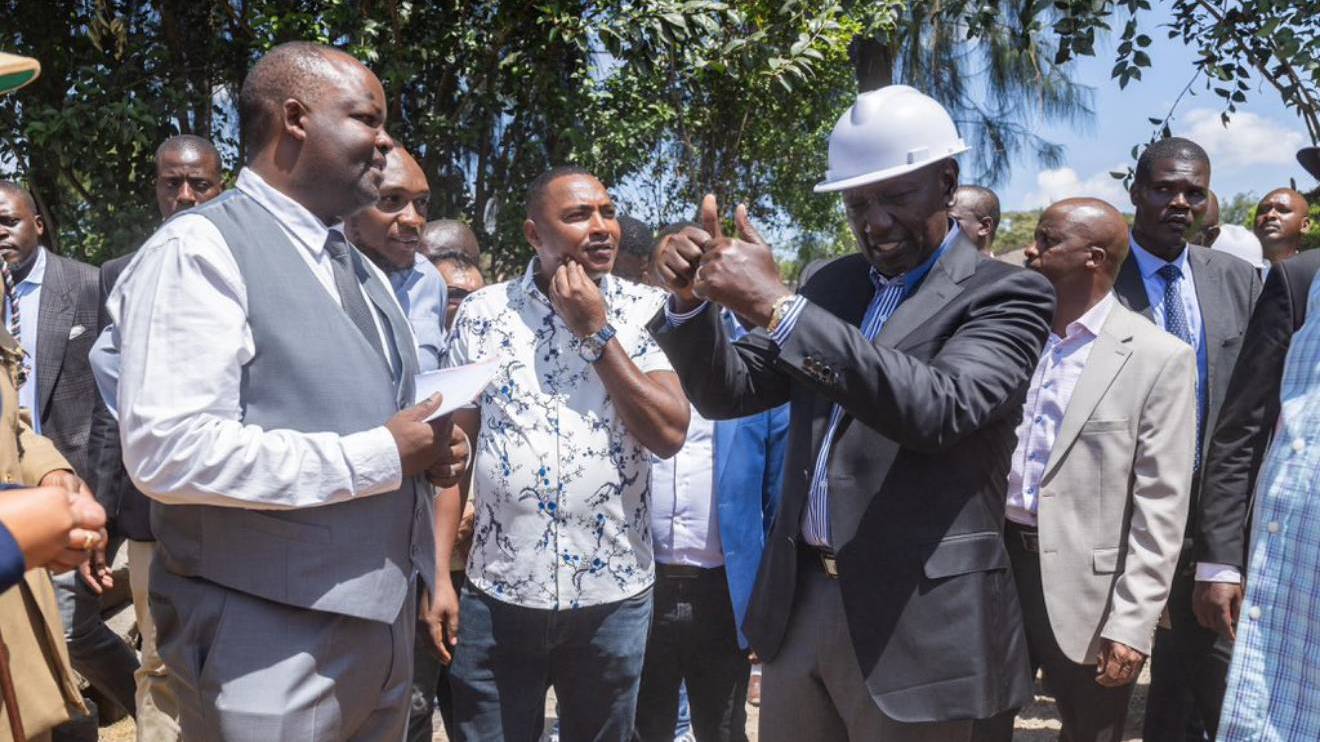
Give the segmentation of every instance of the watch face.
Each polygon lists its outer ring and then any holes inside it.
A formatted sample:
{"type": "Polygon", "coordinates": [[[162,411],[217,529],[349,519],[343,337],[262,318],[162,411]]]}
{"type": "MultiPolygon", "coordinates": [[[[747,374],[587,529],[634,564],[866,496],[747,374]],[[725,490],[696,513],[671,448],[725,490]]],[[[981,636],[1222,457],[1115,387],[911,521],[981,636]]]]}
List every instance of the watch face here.
{"type": "Polygon", "coordinates": [[[593,335],[581,340],[579,346],[579,354],[585,360],[593,363],[601,358],[603,347],[598,338],[593,335]]]}

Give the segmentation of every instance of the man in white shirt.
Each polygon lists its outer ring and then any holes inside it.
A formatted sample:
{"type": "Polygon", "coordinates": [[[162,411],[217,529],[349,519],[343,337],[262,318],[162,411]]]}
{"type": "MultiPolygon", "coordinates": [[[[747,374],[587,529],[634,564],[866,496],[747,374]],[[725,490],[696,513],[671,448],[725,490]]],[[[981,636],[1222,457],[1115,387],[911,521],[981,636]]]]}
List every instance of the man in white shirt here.
{"type": "Polygon", "coordinates": [[[543,723],[546,686],[553,684],[559,704],[561,732],[565,739],[628,740],[631,736],[652,598],[653,569],[647,493],[651,453],[669,458],[682,446],[689,421],[687,401],[668,362],[644,326],[664,300],[662,292],[610,276],[620,233],[612,200],[600,181],[580,167],[559,167],[542,175],[529,187],[524,234],[536,253],[523,277],[477,290],[461,304],[450,338],[449,365],[495,360],[500,368],[473,408],[455,416],[474,442],[475,531],[462,598],[458,648],[450,674],[458,739],[535,739],[543,723]]]}
{"type": "Polygon", "coordinates": [[[343,237],[342,218],[375,202],[391,140],[384,130],[386,106],[379,80],[351,56],[328,47],[295,41],[272,49],[249,72],[238,101],[248,160],[233,190],[164,224],[110,292],[107,310],[120,335],[121,370],[117,396],[125,469],[150,498],[157,549],[151,577],[151,607],[170,684],[179,700],[183,739],[401,739],[407,718],[418,578],[435,592],[431,491],[422,474],[447,487],[461,474],[467,444],[424,419],[439,406],[439,394],[411,408],[417,359],[407,321],[379,273],[343,237]]]}
{"type": "MultiPolygon", "coordinates": [[[[1032,670],[1043,669],[1046,684],[1058,703],[1065,740],[1117,742],[1121,740],[1132,687],[1151,649],[1155,628],[1171,588],[1188,509],[1195,443],[1196,408],[1195,353],[1190,347],[1119,304],[1112,293],[1113,282],[1128,251],[1127,229],[1121,215],[1110,205],[1096,199],[1069,199],[1054,204],[1041,215],[1034,245],[1026,249],[1027,266],[1049,278],[1059,300],[1051,334],[1029,385],[1008,480],[1005,538],[1024,619],[1032,670]]],[[[1013,713],[978,726],[978,742],[1013,739],[1013,713]]]]}

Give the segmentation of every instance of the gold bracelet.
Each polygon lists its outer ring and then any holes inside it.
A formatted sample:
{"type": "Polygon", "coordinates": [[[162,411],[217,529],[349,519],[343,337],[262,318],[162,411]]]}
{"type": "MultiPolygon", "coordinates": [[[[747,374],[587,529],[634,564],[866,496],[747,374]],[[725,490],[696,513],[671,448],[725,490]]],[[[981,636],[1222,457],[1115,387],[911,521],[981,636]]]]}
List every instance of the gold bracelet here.
{"type": "Polygon", "coordinates": [[[773,302],[771,316],[766,328],[767,332],[774,333],[782,322],[789,304],[795,298],[795,294],[789,293],[777,299],[773,302]]]}

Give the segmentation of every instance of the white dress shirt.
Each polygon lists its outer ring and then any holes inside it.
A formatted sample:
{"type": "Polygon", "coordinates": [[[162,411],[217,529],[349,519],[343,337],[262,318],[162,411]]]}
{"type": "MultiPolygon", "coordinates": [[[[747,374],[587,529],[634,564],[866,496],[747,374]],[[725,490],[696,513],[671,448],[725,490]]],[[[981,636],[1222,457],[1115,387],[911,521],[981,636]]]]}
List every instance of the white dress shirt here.
{"type": "MultiPolygon", "coordinates": [[[[464,299],[455,318],[446,362],[449,367],[498,358],[498,372],[476,401],[482,423],[473,454],[476,521],[466,574],[473,586],[497,600],[529,608],[564,609],[617,602],[635,596],[652,585],[654,578],[649,495],[651,454],[625,426],[593,364],[581,357],[581,344],[534,282],[538,263],[533,258],[522,278],[483,288],[464,299]]],[[[617,329],[615,339],[642,374],[673,369],[645,326],[665,301],[662,291],[607,275],[600,280],[608,321],[617,329]]]]}
{"type": "Polygon", "coordinates": [[[651,467],[651,522],[655,558],[658,563],[711,568],[722,566],[724,562],[719,526],[714,475],[714,422],[703,418],[693,407],[685,443],[678,453],[667,460],[652,456],[651,467]]]}
{"type": "Polygon", "coordinates": [[[1036,527],[1040,482],[1076,385],[1084,370],[1095,340],[1109,315],[1115,300],[1112,292],[1067,326],[1065,336],[1061,338],[1052,332],[1033,375],[1023,409],[1023,418],[1017,429],[1018,442],[1013,454],[1009,476],[1006,517],[1013,522],[1030,527],[1036,527]]]}
{"type": "MultiPolygon", "coordinates": [[[[37,355],[40,301],[47,261],[47,252],[43,246],[37,246],[33,264],[27,276],[15,286],[14,291],[20,314],[20,344],[25,352],[24,363],[26,381],[19,390],[19,404],[30,411],[34,432],[41,433],[39,401],[37,397],[38,382],[37,377],[37,355]]],[[[9,302],[4,302],[4,319],[6,328],[10,326],[12,312],[9,302]]]]}
{"type": "MultiPolygon", "coordinates": [[[[124,463],[135,484],[148,496],[167,504],[201,504],[259,509],[286,509],[308,507],[397,490],[402,480],[401,464],[394,438],[384,426],[347,435],[262,428],[241,423],[240,386],[243,365],[252,359],[256,350],[247,317],[246,289],[239,268],[216,226],[202,215],[185,213],[167,222],[145,243],[108,296],[107,309],[120,337],[120,374],[117,395],[124,463]]],[[[255,173],[244,168],[235,185],[275,216],[311,271],[338,305],[332,265],[324,247],[329,230],[343,231],[341,223],[328,227],[302,206],[270,186],[255,173]]],[[[390,353],[382,333],[379,339],[387,360],[390,353]]]]}

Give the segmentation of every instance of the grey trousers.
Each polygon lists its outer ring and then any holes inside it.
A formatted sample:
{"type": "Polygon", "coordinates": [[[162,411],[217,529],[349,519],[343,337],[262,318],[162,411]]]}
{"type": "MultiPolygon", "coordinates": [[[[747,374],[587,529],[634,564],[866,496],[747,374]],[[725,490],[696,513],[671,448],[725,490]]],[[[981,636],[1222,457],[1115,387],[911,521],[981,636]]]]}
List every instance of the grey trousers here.
{"type": "Polygon", "coordinates": [[[412,649],[417,614],[415,588],[392,625],[281,605],[202,580],[170,574],[157,559],[150,574],[150,609],[156,624],[159,653],[169,671],[166,679],[178,702],[183,740],[319,740],[402,740],[407,724],[412,674],[412,649]]]}
{"type": "Polygon", "coordinates": [[[820,566],[804,558],[799,565],[795,603],[779,655],[764,665],[759,737],[762,742],[845,742],[965,742],[971,739],[972,721],[906,723],[893,720],[881,712],[868,692],[850,640],[838,582],[826,576],[820,566]]]}

